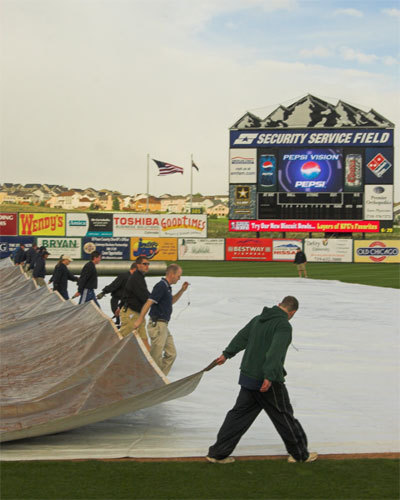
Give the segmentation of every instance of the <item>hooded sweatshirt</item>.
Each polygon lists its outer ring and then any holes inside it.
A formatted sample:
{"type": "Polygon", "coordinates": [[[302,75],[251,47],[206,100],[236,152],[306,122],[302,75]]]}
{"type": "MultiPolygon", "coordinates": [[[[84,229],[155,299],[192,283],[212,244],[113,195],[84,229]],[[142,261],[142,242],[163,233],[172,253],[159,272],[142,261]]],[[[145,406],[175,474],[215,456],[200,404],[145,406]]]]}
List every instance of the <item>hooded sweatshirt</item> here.
{"type": "Polygon", "coordinates": [[[234,356],[239,352],[245,349],[240,368],[241,372],[241,378],[239,383],[244,386],[253,389],[259,388],[264,379],[268,379],[272,382],[284,382],[285,373],[284,364],[287,350],[292,340],[292,328],[289,322],[287,313],[277,306],[271,308],[264,307],[262,313],[254,318],[242,329],[237,333],[223,353],[226,358],[230,358],[234,356]],[[252,382],[250,380],[257,381],[256,387],[247,383],[242,383],[242,381],[252,382]]]}

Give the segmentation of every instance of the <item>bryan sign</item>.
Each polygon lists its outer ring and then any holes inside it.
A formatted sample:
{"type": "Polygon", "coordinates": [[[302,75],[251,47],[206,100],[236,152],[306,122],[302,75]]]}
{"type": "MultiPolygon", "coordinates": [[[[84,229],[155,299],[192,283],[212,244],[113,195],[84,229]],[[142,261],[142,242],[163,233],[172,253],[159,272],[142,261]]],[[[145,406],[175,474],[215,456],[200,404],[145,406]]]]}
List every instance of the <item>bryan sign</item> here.
{"type": "Polygon", "coordinates": [[[19,213],[19,235],[46,236],[65,236],[65,214],[41,213],[19,213]]]}

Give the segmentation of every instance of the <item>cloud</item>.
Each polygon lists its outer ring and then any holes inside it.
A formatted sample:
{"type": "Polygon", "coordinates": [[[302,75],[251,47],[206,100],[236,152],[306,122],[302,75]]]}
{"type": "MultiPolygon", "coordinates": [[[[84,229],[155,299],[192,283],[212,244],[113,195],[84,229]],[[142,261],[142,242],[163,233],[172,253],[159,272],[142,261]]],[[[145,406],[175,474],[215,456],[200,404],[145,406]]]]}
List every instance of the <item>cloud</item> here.
{"type": "Polygon", "coordinates": [[[388,15],[392,17],[400,17],[400,9],[392,8],[390,9],[383,9],[382,12],[383,13],[388,15]]]}
{"type": "Polygon", "coordinates": [[[344,9],[339,9],[335,10],[334,14],[337,15],[345,15],[354,17],[358,17],[359,18],[364,16],[363,12],[357,9],[351,8],[342,8],[344,9]]]}
{"type": "Polygon", "coordinates": [[[322,58],[331,57],[335,54],[332,50],[327,48],[323,46],[316,46],[316,47],[309,49],[302,49],[300,52],[300,56],[304,57],[305,58],[322,58]]]}
{"type": "Polygon", "coordinates": [[[379,60],[378,56],[374,54],[367,54],[348,47],[340,47],[340,54],[343,59],[349,61],[356,61],[362,63],[370,64],[379,60]]]}
{"type": "Polygon", "coordinates": [[[384,64],[388,66],[392,66],[393,65],[398,64],[398,60],[395,58],[391,56],[386,56],[382,58],[384,64]]]}

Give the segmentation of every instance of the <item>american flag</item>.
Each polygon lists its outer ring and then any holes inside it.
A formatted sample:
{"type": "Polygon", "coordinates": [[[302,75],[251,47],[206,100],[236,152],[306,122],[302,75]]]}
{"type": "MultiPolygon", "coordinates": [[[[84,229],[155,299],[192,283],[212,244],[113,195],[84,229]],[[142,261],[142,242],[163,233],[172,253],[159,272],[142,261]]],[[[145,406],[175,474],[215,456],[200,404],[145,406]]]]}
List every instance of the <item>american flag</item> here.
{"type": "Polygon", "coordinates": [[[159,176],[167,175],[176,173],[180,173],[183,174],[183,168],[178,166],[172,165],[172,164],[156,160],[153,159],[159,169],[159,176]]]}

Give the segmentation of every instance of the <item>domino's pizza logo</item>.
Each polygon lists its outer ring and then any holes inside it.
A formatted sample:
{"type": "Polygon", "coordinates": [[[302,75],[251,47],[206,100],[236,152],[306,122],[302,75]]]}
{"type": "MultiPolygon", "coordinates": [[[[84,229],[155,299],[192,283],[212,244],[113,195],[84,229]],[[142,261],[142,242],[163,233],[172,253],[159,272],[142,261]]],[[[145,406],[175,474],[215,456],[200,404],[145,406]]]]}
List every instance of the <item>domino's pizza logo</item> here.
{"type": "Polygon", "coordinates": [[[381,177],[391,168],[392,164],[380,153],[378,153],[367,165],[368,168],[373,172],[375,176],[379,178],[381,177]]]}

